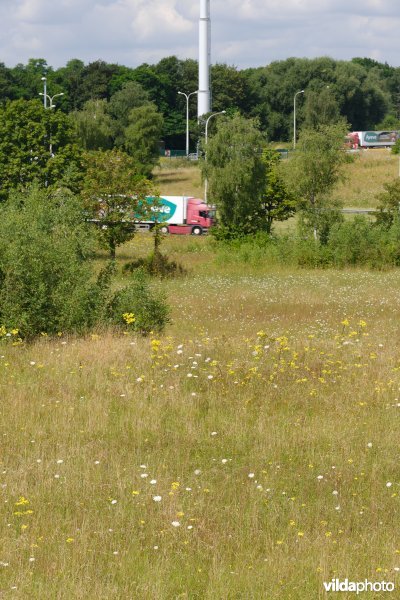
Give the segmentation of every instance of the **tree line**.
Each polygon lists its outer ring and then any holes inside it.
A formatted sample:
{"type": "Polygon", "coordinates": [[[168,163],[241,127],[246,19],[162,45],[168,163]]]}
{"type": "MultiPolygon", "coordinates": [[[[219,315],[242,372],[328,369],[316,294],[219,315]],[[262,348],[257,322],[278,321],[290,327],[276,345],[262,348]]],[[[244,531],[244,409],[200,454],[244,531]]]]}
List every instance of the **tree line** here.
{"type": "MultiPolygon", "coordinates": [[[[87,64],[78,59],[72,59],[63,67],[54,70],[44,59],[30,59],[26,65],[19,64],[10,69],[0,62],[0,101],[38,98],[43,89],[42,77],[46,76],[49,95],[65,94],[57,98],[57,106],[62,112],[73,115],[78,125],[83,144],[87,149],[95,145],[104,150],[114,146],[132,151],[136,147],[135,124],[141,119],[141,126],[152,123],[154,137],[164,141],[167,148],[184,148],[186,124],[185,100],[177,91],[190,92],[197,90],[198,72],[197,61],[190,59],[183,60],[171,55],[152,65],[146,63],[134,68],[98,60],[87,64]],[[132,115],[131,110],[139,111],[132,115]]],[[[400,69],[368,58],[355,58],[349,61],[335,60],[326,56],[314,59],[294,58],[273,62],[265,66],[241,70],[226,64],[212,65],[212,106],[215,111],[238,112],[248,118],[258,118],[261,130],[267,140],[289,141],[293,134],[294,94],[302,89],[305,93],[297,98],[297,120],[299,128],[334,122],[340,117],[344,118],[353,130],[400,128],[400,69]]],[[[195,115],[195,98],[191,99],[191,116],[192,148],[198,138],[198,130],[195,115]]]]}

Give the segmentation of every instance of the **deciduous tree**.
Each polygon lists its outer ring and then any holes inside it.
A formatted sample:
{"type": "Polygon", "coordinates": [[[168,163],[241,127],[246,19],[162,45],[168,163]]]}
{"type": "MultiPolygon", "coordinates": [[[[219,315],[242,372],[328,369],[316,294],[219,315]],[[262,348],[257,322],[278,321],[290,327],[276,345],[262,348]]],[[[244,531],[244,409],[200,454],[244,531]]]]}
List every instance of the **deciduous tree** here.
{"type": "Polygon", "coordinates": [[[68,117],[61,112],[51,109],[45,109],[39,100],[17,100],[9,102],[4,106],[0,108],[0,197],[4,198],[12,188],[24,188],[35,180],[42,186],[50,187],[57,186],[64,175],[67,168],[72,167],[79,170],[81,155],[68,117]]]}
{"type": "Polygon", "coordinates": [[[305,129],[301,131],[295,155],[288,163],[286,172],[293,191],[297,196],[300,202],[300,206],[313,231],[315,240],[322,235],[326,235],[329,211],[335,208],[329,201],[329,193],[335,184],[342,176],[342,165],[349,159],[342,147],[347,129],[346,124],[342,122],[338,124],[321,126],[317,129],[305,129]]]}
{"type": "Polygon", "coordinates": [[[221,228],[228,236],[251,233],[259,228],[258,215],[262,195],[266,185],[266,171],[262,160],[261,153],[265,143],[262,135],[257,127],[257,122],[236,115],[230,119],[220,118],[217,134],[210,138],[205,149],[206,159],[203,164],[203,175],[208,179],[209,201],[216,204],[221,228]]]}
{"type": "Polygon", "coordinates": [[[82,194],[89,216],[97,222],[99,226],[100,238],[102,245],[109,249],[111,258],[115,258],[116,247],[132,238],[135,232],[134,223],[141,213],[145,215],[148,205],[145,201],[146,196],[151,196],[153,190],[150,182],[141,175],[136,161],[125,153],[117,150],[90,152],[85,155],[85,177],[82,194]]]}

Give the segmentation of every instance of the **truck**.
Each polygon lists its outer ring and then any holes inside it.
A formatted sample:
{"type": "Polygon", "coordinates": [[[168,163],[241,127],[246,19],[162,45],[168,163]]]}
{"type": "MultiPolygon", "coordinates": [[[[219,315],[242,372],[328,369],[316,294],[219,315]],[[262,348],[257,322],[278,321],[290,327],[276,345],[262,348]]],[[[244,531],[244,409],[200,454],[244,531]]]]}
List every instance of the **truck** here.
{"type": "Polygon", "coordinates": [[[400,131],[356,131],[348,134],[346,141],[346,146],[353,149],[362,148],[369,148],[390,147],[394,145],[400,136],[400,131]]]}
{"type": "Polygon", "coordinates": [[[186,196],[161,196],[157,197],[147,197],[146,200],[150,207],[151,216],[144,220],[136,221],[136,229],[150,229],[154,227],[155,223],[159,223],[161,232],[165,233],[185,235],[201,235],[207,233],[208,229],[214,225],[215,221],[215,208],[206,204],[202,199],[186,196]]]}

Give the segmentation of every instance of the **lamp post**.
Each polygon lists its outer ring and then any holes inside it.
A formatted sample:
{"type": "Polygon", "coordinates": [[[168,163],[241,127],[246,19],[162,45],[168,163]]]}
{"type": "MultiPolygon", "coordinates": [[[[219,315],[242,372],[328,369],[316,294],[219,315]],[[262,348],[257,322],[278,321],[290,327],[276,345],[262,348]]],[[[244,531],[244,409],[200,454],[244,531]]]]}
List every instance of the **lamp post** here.
{"type": "Polygon", "coordinates": [[[178,94],[181,95],[185,96],[186,100],[186,156],[190,155],[189,154],[189,97],[195,94],[198,94],[198,90],[195,91],[188,94],[184,93],[185,92],[178,91],[178,94]]]}
{"type": "Polygon", "coordinates": [[[304,94],[304,90],[299,90],[301,91],[296,92],[294,96],[294,123],[293,132],[294,130],[293,137],[293,149],[295,149],[296,145],[296,99],[297,95],[302,94],[304,94]]]}
{"type": "Polygon", "coordinates": [[[38,94],[43,96],[44,103],[44,107],[46,110],[47,106],[47,79],[44,75],[41,79],[43,81],[44,91],[45,92],[38,94]]]}
{"type": "MultiPolygon", "coordinates": [[[[43,81],[43,85],[44,87],[43,91],[38,94],[44,97],[43,98],[44,108],[47,109],[47,100],[49,100],[49,107],[50,109],[55,108],[56,105],[53,102],[54,98],[65,95],[63,94],[65,93],[61,92],[53,95],[54,96],[49,96],[47,93],[47,79],[44,75],[41,79],[43,81]]],[[[50,137],[49,148],[50,156],[52,157],[54,156],[51,138],[51,134],[50,133],[50,137]]],[[[47,183],[46,181],[46,185],[47,187],[47,183]]]]}
{"type": "MultiPolygon", "coordinates": [[[[217,112],[210,115],[207,119],[205,125],[205,162],[207,159],[207,154],[208,132],[208,125],[210,120],[217,115],[226,114],[226,110],[222,110],[224,111],[217,112]]],[[[205,177],[205,181],[204,200],[205,204],[207,204],[208,182],[207,176],[205,177]]]]}
{"type": "Polygon", "coordinates": [[[50,96],[46,93],[39,93],[39,95],[44,96],[44,107],[47,108],[47,99],[49,100],[50,104],[49,103],[49,108],[55,108],[55,106],[57,105],[53,104],[53,99],[57,97],[58,96],[63,96],[64,94],[63,92],[53,95],[52,97],[50,96]]]}

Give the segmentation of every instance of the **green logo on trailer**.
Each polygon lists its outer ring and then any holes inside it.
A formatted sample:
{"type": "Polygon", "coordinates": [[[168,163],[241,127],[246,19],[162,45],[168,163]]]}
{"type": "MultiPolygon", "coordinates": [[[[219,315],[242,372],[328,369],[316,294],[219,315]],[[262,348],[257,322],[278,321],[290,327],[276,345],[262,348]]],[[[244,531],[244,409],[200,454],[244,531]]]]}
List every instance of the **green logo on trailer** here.
{"type": "MultiPolygon", "coordinates": [[[[146,220],[152,221],[160,223],[168,221],[176,212],[176,205],[171,202],[165,198],[161,197],[147,197],[146,202],[150,205],[150,210],[153,214],[146,218],[146,220]]],[[[141,215],[137,215],[136,218],[141,218],[141,215]]]]}
{"type": "Polygon", "coordinates": [[[377,142],[379,137],[378,133],[374,132],[366,132],[365,136],[364,138],[366,142],[377,142]]]}

